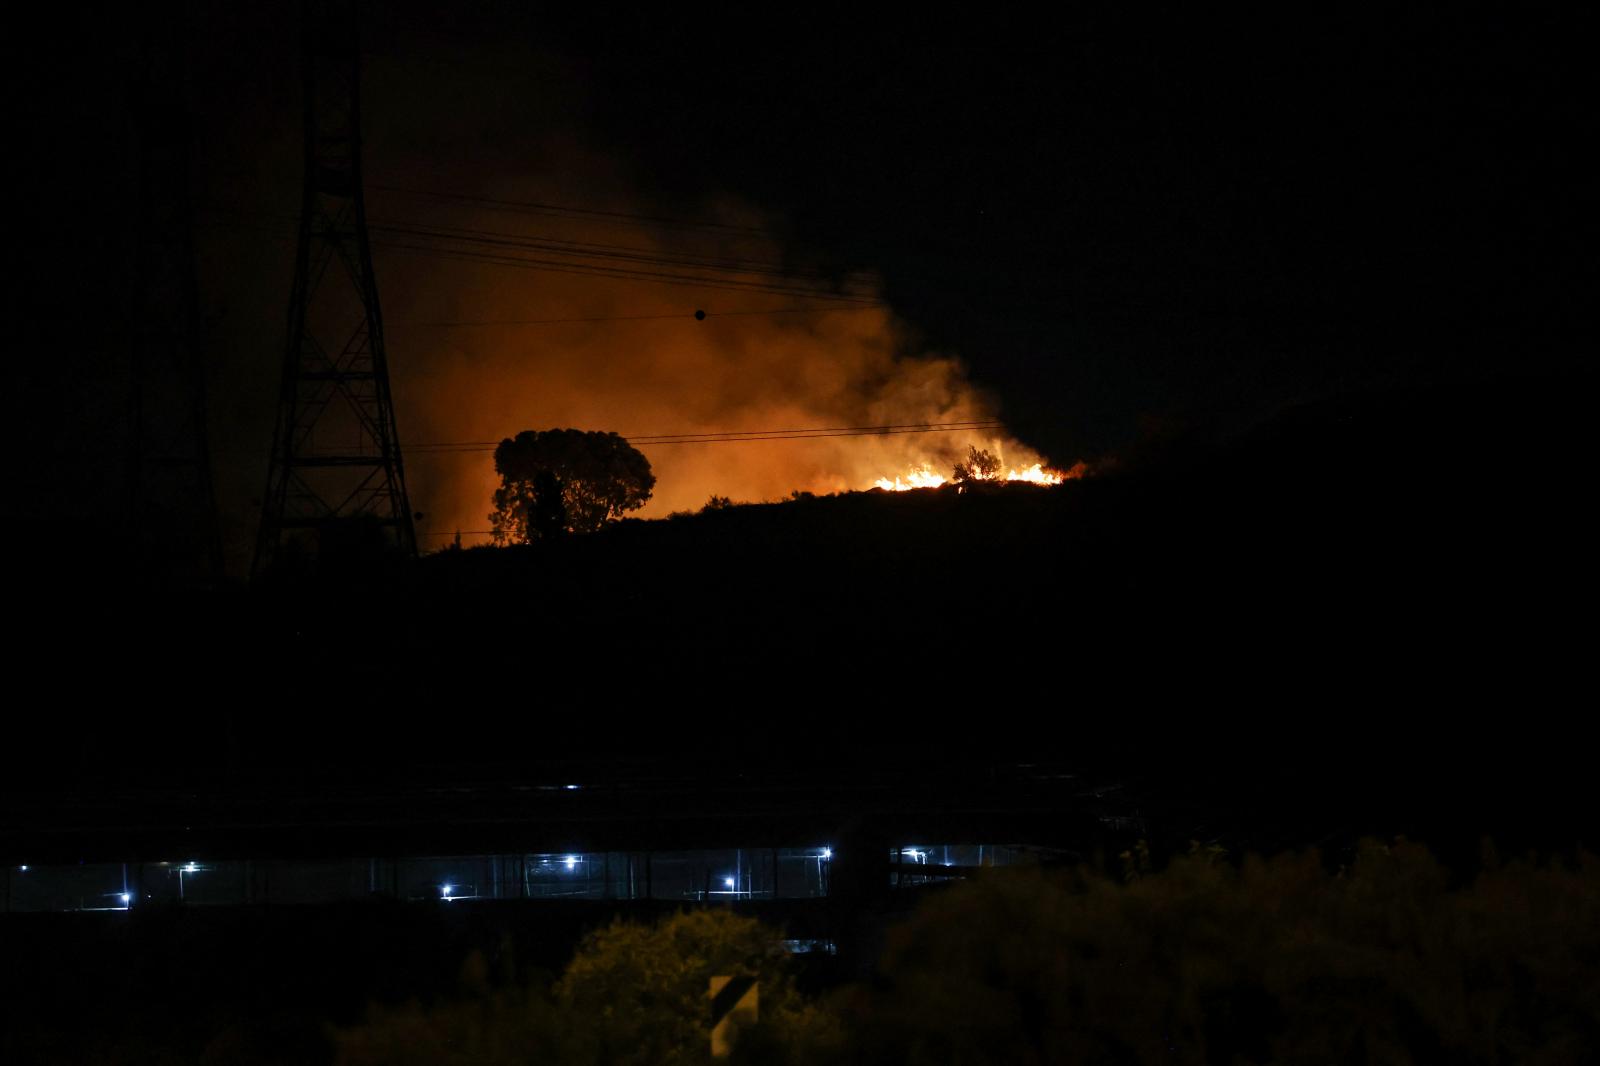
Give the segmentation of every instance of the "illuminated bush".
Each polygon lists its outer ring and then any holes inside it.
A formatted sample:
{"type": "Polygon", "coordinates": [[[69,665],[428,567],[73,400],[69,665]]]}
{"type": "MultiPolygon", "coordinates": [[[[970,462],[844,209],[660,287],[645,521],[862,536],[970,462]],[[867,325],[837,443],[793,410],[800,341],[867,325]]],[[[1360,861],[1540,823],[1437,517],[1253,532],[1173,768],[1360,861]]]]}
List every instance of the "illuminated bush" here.
{"type": "Polygon", "coordinates": [[[341,1066],[498,1066],[503,1063],[603,1063],[609,1066],[664,1066],[709,1061],[709,977],[724,974],[754,975],[759,979],[760,1023],[740,1036],[733,1063],[758,1062],[779,1066],[784,1062],[818,1061],[837,1028],[829,1014],[800,1000],[788,976],[789,957],[781,945],[781,933],[755,920],[716,909],[675,914],[652,926],[618,922],[588,935],[559,980],[549,987],[491,989],[479,956],[470,957],[463,971],[463,999],[426,1008],[374,1009],[365,1025],[336,1033],[341,1066]]]}

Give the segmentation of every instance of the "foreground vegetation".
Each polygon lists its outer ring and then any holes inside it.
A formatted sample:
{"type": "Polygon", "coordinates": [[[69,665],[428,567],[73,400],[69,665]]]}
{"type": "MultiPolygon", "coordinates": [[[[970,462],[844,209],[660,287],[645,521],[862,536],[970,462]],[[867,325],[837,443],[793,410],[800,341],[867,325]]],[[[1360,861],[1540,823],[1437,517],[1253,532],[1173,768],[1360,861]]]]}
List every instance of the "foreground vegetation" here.
{"type": "Polygon", "coordinates": [[[1600,862],[1586,853],[1569,863],[1500,862],[1489,852],[1478,875],[1462,884],[1419,845],[1366,843],[1350,866],[1330,872],[1314,853],[1233,862],[1199,851],[1154,874],[1132,855],[1122,880],[1088,872],[997,872],[933,896],[891,934],[874,976],[812,1000],[796,992],[777,931],[731,913],[709,910],[677,915],[653,927],[615,925],[591,935],[559,978],[516,973],[509,959],[492,968],[480,954],[466,960],[458,997],[428,1006],[374,1009],[364,1024],[337,1031],[338,1061],[346,1066],[542,1063],[689,1064],[708,1060],[707,978],[718,973],[759,975],[762,1020],[737,1041],[734,1062],[1014,1063],[1291,1062],[1566,1063],[1592,1059],[1600,1041],[1600,862]]]}

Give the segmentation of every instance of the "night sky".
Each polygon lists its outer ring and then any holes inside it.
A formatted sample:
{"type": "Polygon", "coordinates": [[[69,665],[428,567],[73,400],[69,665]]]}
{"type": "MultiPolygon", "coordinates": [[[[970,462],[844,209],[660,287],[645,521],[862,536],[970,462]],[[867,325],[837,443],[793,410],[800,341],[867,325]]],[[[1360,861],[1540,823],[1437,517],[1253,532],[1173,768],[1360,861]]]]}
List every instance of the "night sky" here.
{"type": "MultiPolygon", "coordinates": [[[[377,248],[404,445],[496,438],[545,423],[644,432],[998,415],[1009,447],[1064,467],[1194,427],[1233,433],[1293,404],[1399,386],[1567,371],[1578,365],[1589,258],[1580,250],[1578,152],[1584,139],[1576,24],[1562,16],[1470,17],[1146,14],[898,20],[806,14],[780,25],[681,14],[563,17],[513,4],[370,4],[363,33],[368,214],[383,221],[548,233],[728,255],[725,235],[704,228],[614,227],[472,209],[468,196],[762,229],[738,254],[832,277],[865,276],[887,307],[860,315],[732,317],[698,326],[685,315],[785,308],[796,300],[445,263],[377,248]],[[431,326],[431,322],[678,315],[680,319],[511,330],[431,326]]],[[[141,29],[124,14],[66,16],[19,68],[30,85],[23,116],[25,349],[51,356],[10,361],[30,455],[13,505],[32,520],[99,521],[107,498],[68,487],[110,473],[123,400],[118,325],[128,287],[128,220],[136,200],[130,84],[141,29]]],[[[301,170],[296,20],[266,5],[197,11],[187,27],[197,251],[223,529],[236,559],[253,537],[276,388],[301,170]]],[[[724,451],[714,459],[669,458],[659,510],[702,502],[708,490],[772,498],[792,488],[861,487],[876,470],[944,455],[724,451]]],[[[439,518],[429,537],[480,521],[491,477],[485,455],[444,467],[418,452],[409,457],[416,505],[439,518]]]]}
{"type": "Polygon", "coordinates": [[[1418,377],[1503,371],[1571,359],[1581,280],[1576,233],[1580,120],[1571,27],[1551,18],[1505,22],[1286,13],[1248,18],[1189,14],[1038,21],[983,16],[941,25],[795,25],[775,34],[680,19],[619,28],[595,41],[584,26],[555,37],[594,94],[593,126],[608,143],[626,145],[639,170],[669,198],[728,188],[773,211],[842,264],[880,269],[894,307],[1000,391],[1006,414],[1054,450],[1107,449],[1125,443],[1139,418],[1257,417],[1277,404],[1418,377]]]}

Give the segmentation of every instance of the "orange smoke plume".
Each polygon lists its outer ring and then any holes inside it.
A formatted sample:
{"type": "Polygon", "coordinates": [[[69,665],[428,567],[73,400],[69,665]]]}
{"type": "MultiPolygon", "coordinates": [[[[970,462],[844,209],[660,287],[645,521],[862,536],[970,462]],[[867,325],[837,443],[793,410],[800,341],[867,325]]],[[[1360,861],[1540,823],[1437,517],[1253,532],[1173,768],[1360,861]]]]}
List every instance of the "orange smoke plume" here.
{"type": "MultiPolygon", "coordinates": [[[[626,436],[993,422],[998,410],[950,354],[920,350],[911,332],[873,297],[871,279],[855,279],[854,303],[819,297],[529,269],[475,259],[387,250],[381,229],[374,234],[388,291],[389,345],[413,502],[427,516],[422,530],[434,547],[455,531],[484,531],[496,479],[487,445],[523,430],[566,427],[614,431],[626,436]]],[[[640,444],[658,477],[655,493],[640,518],[700,507],[712,495],[751,501],[785,498],[794,490],[820,493],[941,483],[972,445],[995,453],[1015,480],[1058,481],[1040,456],[995,427],[954,432],[877,434],[715,443],[640,444]]],[[[634,248],[642,255],[691,261],[785,263],[773,239],[733,226],[750,220],[724,214],[725,229],[625,229],[594,218],[532,217],[446,205],[432,207],[434,226],[462,231],[528,234],[579,245],[634,248]]],[[[794,290],[814,283],[720,269],[680,268],[675,273],[794,290]]]]}

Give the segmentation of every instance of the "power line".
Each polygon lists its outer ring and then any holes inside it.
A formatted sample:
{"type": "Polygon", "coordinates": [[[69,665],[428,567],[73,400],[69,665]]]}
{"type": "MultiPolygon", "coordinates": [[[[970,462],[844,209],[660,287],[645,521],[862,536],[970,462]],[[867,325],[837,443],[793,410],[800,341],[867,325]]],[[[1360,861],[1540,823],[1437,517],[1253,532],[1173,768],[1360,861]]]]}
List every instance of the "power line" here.
{"type": "MultiPolygon", "coordinates": [[[[463,230],[391,223],[372,223],[370,229],[429,243],[409,243],[397,240],[372,240],[371,246],[446,259],[584,276],[594,276],[742,292],[752,292],[868,307],[886,306],[876,297],[859,294],[831,292],[805,283],[809,280],[825,280],[827,276],[786,270],[773,264],[746,260],[652,254],[642,249],[500,233],[484,230],[463,230]],[[449,247],[438,242],[452,242],[483,247],[449,247]],[[748,280],[718,275],[757,275],[748,280]],[[537,252],[540,257],[520,255],[516,252],[537,252]],[[584,262],[596,259],[614,262],[584,262]],[[710,275],[690,271],[711,271],[710,275]]],[[[285,221],[289,218],[271,213],[225,208],[227,213],[285,221]]],[[[263,233],[290,240],[287,234],[221,222],[211,224],[263,233]]]]}
{"type": "Polygon", "coordinates": [[[605,277],[733,291],[764,293],[868,306],[884,306],[877,298],[828,292],[812,288],[714,278],[671,271],[657,271],[595,264],[571,263],[503,254],[374,240],[371,245],[391,250],[406,251],[442,258],[558,273],[605,277]]]}
{"type": "MultiPolygon", "coordinates": [[[[740,443],[754,441],[825,439],[841,437],[910,435],[935,433],[974,432],[1006,429],[998,419],[961,422],[851,427],[821,427],[809,429],[693,432],[677,434],[620,435],[633,446],[650,446],[682,444],[740,443]]],[[[456,442],[432,442],[407,445],[407,452],[438,454],[470,453],[494,450],[500,441],[460,441],[456,442]]],[[[243,454],[240,450],[234,449],[229,454],[243,454]]]]}
{"type": "MultiPolygon", "coordinates": [[[[1004,430],[1003,424],[997,420],[975,420],[964,422],[848,427],[822,427],[806,429],[732,431],[708,431],[676,434],[622,435],[633,447],[687,444],[738,443],[754,441],[822,439],[842,437],[906,435],[971,431],[1004,430]]],[[[463,441],[459,442],[437,442],[409,445],[408,450],[416,452],[445,453],[490,451],[499,446],[499,441],[463,441]]]]}
{"type": "MultiPolygon", "coordinates": [[[[385,325],[429,328],[553,325],[631,321],[668,320],[690,318],[698,320],[714,318],[775,315],[852,313],[888,309],[887,303],[858,301],[829,307],[816,305],[786,307],[722,310],[703,310],[637,315],[611,315],[516,319],[419,320],[389,319],[385,325]]],[[[213,219],[197,223],[202,226],[264,235],[282,241],[297,240],[295,235],[266,228],[213,219]]],[[[297,221],[295,217],[219,208],[227,213],[268,218],[280,221],[297,221]]],[[[809,298],[839,300],[830,294],[801,289],[797,294],[809,298]]],[[[703,287],[715,288],[726,287],[707,281],[703,287]]],[[[770,290],[776,295],[789,294],[784,291],[770,290]]],[[[371,242],[376,246],[384,246],[384,242],[371,242]]],[[[742,285],[734,291],[747,291],[742,285]]]]}
{"type": "Polygon", "coordinates": [[[853,313],[880,309],[874,305],[836,307],[799,307],[713,311],[706,310],[640,315],[612,315],[560,318],[530,319],[440,320],[436,321],[390,320],[389,325],[402,325],[412,327],[442,327],[519,326],[655,320],[691,319],[791,314],[826,314],[853,313]]]}
{"type": "MultiPolygon", "coordinates": [[[[765,274],[797,279],[828,279],[834,276],[830,271],[804,270],[765,260],[680,251],[664,251],[632,245],[573,240],[538,234],[513,233],[501,230],[441,226],[404,220],[369,219],[369,228],[408,236],[512,247],[584,258],[606,258],[657,265],[682,266],[700,269],[725,270],[737,273],[765,274]]],[[[871,279],[870,271],[852,271],[842,276],[863,280],[871,279]]]]}
{"type": "MultiPolygon", "coordinates": [[[[891,427],[829,430],[752,432],[744,434],[718,433],[669,435],[652,437],[623,436],[631,445],[642,446],[696,443],[737,443],[751,441],[820,439],[837,437],[874,436],[973,431],[1005,428],[998,421],[922,427],[891,427]]],[[[413,445],[412,450],[449,451],[477,451],[494,449],[500,443],[493,441],[450,442],[413,445]]]]}
{"type": "MultiPolygon", "coordinates": [[[[403,219],[368,218],[369,229],[413,238],[453,241],[519,249],[584,258],[605,258],[656,266],[672,266],[767,275],[788,279],[831,279],[835,274],[824,270],[806,270],[774,262],[733,256],[676,251],[667,252],[633,245],[574,240],[539,234],[514,233],[502,230],[444,226],[403,219]]],[[[223,213],[298,224],[298,216],[211,202],[207,209],[223,213]]],[[[861,280],[872,276],[866,271],[850,271],[841,276],[861,280]]]]}
{"type": "Polygon", "coordinates": [[[521,201],[417,189],[369,182],[372,189],[415,197],[461,202],[484,207],[560,217],[576,217],[627,225],[642,225],[697,229],[768,238],[773,236],[770,230],[733,224],[585,208],[537,201],[521,201]]]}
{"type": "MultiPolygon", "coordinates": [[[[403,319],[390,319],[386,325],[430,328],[572,324],[602,322],[659,320],[788,314],[812,314],[849,313],[887,309],[889,305],[881,302],[851,299],[809,289],[788,289],[739,285],[731,286],[710,280],[688,281],[686,275],[684,283],[706,288],[779,295],[790,295],[812,299],[834,300],[839,306],[812,306],[716,311],[668,313],[663,314],[586,316],[537,319],[412,321],[403,319]]],[[[265,235],[281,241],[294,241],[296,235],[216,219],[200,225],[265,235]]],[[[447,249],[416,248],[419,252],[436,254],[445,258],[475,260],[479,257],[469,252],[454,253],[447,249]]],[[[517,265],[528,265],[530,269],[547,269],[551,271],[611,276],[604,267],[597,267],[595,271],[567,270],[558,267],[540,268],[519,260],[517,265]]],[[[387,242],[373,241],[373,247],[387,247],[387,242]]]]}
{"type": "Polygon", "coordinates": [[[986,419],[932,423],[918,423],[844,427],[824,427],[738,431],[708,431],[667,434],[640,435],[635,439],[660,441],[689,438],[731,438],[759,437],[763,439],[779,436],[798,435],[879,434],[889,432],[935,431],[999,427],[998,420],[986,419]]]}

